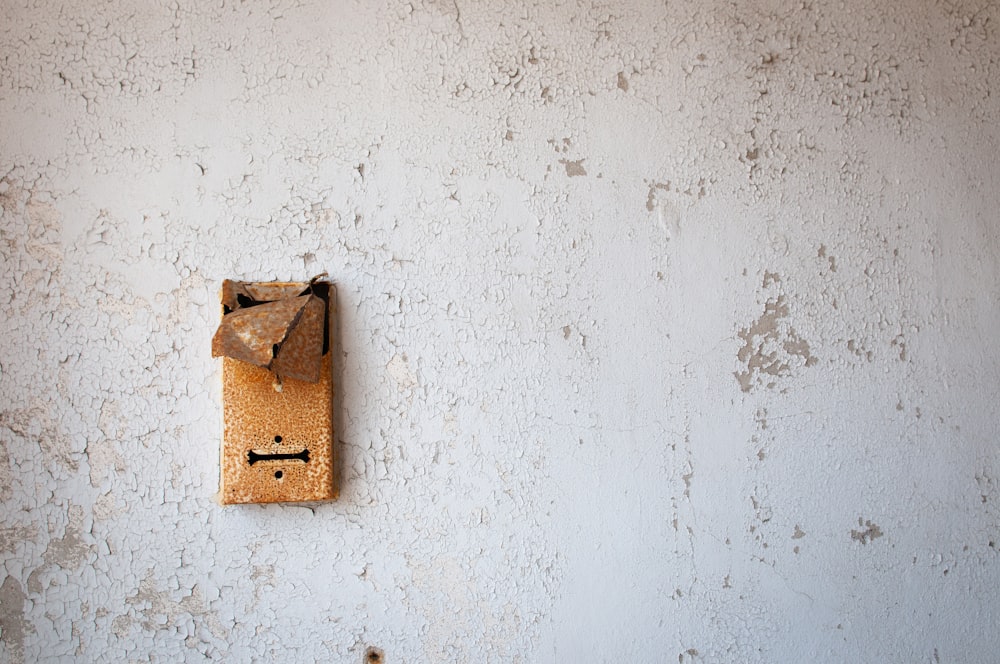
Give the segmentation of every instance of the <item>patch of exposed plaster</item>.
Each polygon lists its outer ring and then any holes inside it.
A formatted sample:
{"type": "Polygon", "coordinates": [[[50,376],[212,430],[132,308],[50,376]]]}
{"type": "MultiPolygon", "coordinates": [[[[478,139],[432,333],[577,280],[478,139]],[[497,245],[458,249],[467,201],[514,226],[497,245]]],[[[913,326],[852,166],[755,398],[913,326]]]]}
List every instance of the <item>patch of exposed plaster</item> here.
{"type": "MultiPolygon", "coordinates": [[[[119,633],[126,634],[129,626],[136,620],[141,628],[147,632],[155,633],[164,630],[171,630],[186,623],[192,626],[205,627],[213,640],[220,640],[225,638],[227,631],[217,616],[206,605],[206,600],[199,586],[195,585],[180,594],[180,599],[174,599],[178,592],[158,587],[154,570],[148,570],[135,593],[125,598],[125,604],[129,609],[129,613],[117,616],[115,620],[119,633]]],[[[205,642],[204,636],[200,634],[201,630],[188,629],[188,639],[205,642]]]]}
{"type": "Polygon", "coordinates": [[[858,541],[864,545],[884,535],[881,528],[876,524],[869,520],[864,520],[859,516],[858,521],[859,529],[851,529],[851,540],[858,541]]]}
{"type": "Polygon", "coordinates": [[[56,568],[65,572],[74,572],[80,569],[94,549],[84,530],[85,515],[82,508],[77,505],[71,505],[67,511],[67,522],[62,536],[49,540],[42,558],[43,564],[34,570],[28,577],[28,591],[34,593],[41,593],[43,589],[42,577],[50,570],[56,568]]]}
{"type": "Polygon", "coordinates": [[[734,372],[742,392],[750,392],[753,388],[761,386],[769,389],[775,387],[778,378],[790,375],[794,366],[812,367],[819,360],[812,355],[809,343],[798,335],[789,322],[789,308],[785,295],[778,295],[765,303],[763,312],[758,318],[737,333],[744,343],[737,353],[737,360],[745,365],[744,370],[734,372]]]}
{"type": "Polygon", "coordinates": [[[566,174],[569,177],[587,176],[587,172],[583,166],[583,162],[586,159],[572,160],[560,159],[559,162],[564,165],[566,174]]]}
{"type": "Polygon", "coordinates": [[[106,401],[101,406],[98,424],[101,433],[87,443],[86,451],[92,487],[98,488],[115,474],[125,471],[125,460],[119,452],[116,443],[122,436],[124,427],[118,407],[114,403],[106,401]]]}
{"type": "Polygon", "coordinates": [[[8,451],[8,445],[6,441],[6,437],[0,437],[0,501],[5,502],[9,500],[14,494],[14,470],[11,465],[11,460],[8,451]]]}
{"type": "Polygon", "coordinates": [[[24,615],[24,605],[26,597],[21,586],[13,576],[7,576],[0,588],[0,639],[3,643],[10,661],[14,664],[22,664],[25,660],[25,638],[31,628],[24,615]]]}
{"type": "Polygon", "coordinates": [[[669,193],[670,189],[670,183],[668,180],[667,182],[661,183],[654,182],[650,183],[646,201],[646,209],[651,212],[656,208],[656,190],[662,190],[669,193]]]}
{"type": "Polygon", "coordinates": [[[13,553],[18,543],[25,542],[34,542],[37,537],[37,531],[29,527],[5,527],[0,529],[0,553],[13,553]]]}
{"type": "Polygon", "coordinates": [[[408,357],[406,353],[400,353],[393,356],[386,367],[389,374],[401,390],[408,390],[414,388],[417,384],[417,378],[410,366],[408,357]]]}
{"type": "Polygon", "coordinates": [[[44,458],[55,462],[60,466],[71,472],[77,470],[79,462],[71,441],[54,420],[51,412],[52,404],[46,404],[38,400],[31,408],[11,410],[0,412],[0,425],[14,435],[30,441],[37,445],[44,458]]]}

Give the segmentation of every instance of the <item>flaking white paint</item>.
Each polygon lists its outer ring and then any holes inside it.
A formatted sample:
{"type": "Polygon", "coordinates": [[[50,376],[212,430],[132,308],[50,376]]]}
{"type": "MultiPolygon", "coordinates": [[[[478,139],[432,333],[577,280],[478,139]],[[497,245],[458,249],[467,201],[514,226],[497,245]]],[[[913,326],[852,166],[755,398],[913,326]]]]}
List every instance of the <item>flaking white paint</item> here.
{"type": "Polygon", "coordinates": [[[1000,323],[1000,94],[1000,6],[987,0],[895,3],[418,2],[17,2],[0,6],[0,333],[0,499],[3,503],[0,659],[7,661],[361,661],[370,646],[391,662],[671,661],[688,662],[989,661],[997,650],[1000,514],[997,394],[1000,355],[991,333],[1000,323]],[[218,368],[209,351],[221,279],[303,279],[325,270],[339,283],[342,498],[331,505],[220,508],[214,501],[220,432],[218,368]]]}

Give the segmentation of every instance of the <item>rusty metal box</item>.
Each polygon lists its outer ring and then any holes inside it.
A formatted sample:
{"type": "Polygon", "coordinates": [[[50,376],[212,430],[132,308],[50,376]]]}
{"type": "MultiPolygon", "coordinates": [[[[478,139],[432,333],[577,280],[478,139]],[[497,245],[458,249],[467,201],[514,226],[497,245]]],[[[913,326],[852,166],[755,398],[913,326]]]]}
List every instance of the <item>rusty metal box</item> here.
{"type": "Polygon", "coordinates": [[[333,284],[315,279],[309,282],[224,282],[222,290],[223,318],[212,344],[213,355],[222,356],[222,388],[224,431],[221,449],[220,500],[223,504],[330,500],[336,497],[333,427],[333,393],[332,336],[335,295],[333,284]]]}

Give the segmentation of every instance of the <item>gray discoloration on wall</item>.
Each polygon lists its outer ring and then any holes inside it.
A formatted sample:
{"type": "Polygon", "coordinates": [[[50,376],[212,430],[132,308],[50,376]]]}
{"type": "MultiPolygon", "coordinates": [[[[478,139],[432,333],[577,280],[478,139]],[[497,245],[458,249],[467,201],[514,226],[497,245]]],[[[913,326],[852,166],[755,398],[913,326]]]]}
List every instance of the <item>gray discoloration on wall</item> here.
{"type": "Polygon", "coordinates": [[[997,409],[1000,351],[990,335],[1000,319],[999,126],[1000,7],[994,2],[835,3],[592,1],[147,3],[7,2],[0,12],[0,496],[1,659],[14,661],[255,660],[361,662],[371,646],[390,662],[649,661],[651,652],[694,662],[991,660],[1000,647],[996,628],[998,571],[997,409]],[[338,414],[343,494],[335,504],[224,509],[215,504],[220,430],[218,368],[208,352],[221,279],[303,279],[326,270],[339,285],[338,414]]]}
{"type": "Polygon", "coordinates": [[[25,661],[25,640],[29,627],[24,615],[24,602],[26,597],[19,583],[12,576],[7,576],[0,588],[0,640],[6,653],[6,657],[15,664],[20,664],[25,661]]]}

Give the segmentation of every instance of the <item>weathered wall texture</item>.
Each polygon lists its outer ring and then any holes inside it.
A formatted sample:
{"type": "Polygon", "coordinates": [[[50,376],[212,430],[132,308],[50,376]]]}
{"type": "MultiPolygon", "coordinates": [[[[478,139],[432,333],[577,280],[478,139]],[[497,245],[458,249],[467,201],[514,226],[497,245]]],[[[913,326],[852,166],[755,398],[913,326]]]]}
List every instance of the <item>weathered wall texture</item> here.
{"type": "Polygon", "coordinates": [[[592,2],[81,2],[7,2],[0,9],[0,333],[1,660],[360,662],[369,646],[381,648],[386,662],[974,662],[993,660],[1000,645],[1000,464],[997,395],[1000,382],[1000,6],[994,2],[592,2]],[[343,496],[335,505],[222,508],[215,503],[220,435],[219,362],[209,357],[221,279],[303,279],[325,270],[340,284],[343,496]]]}

